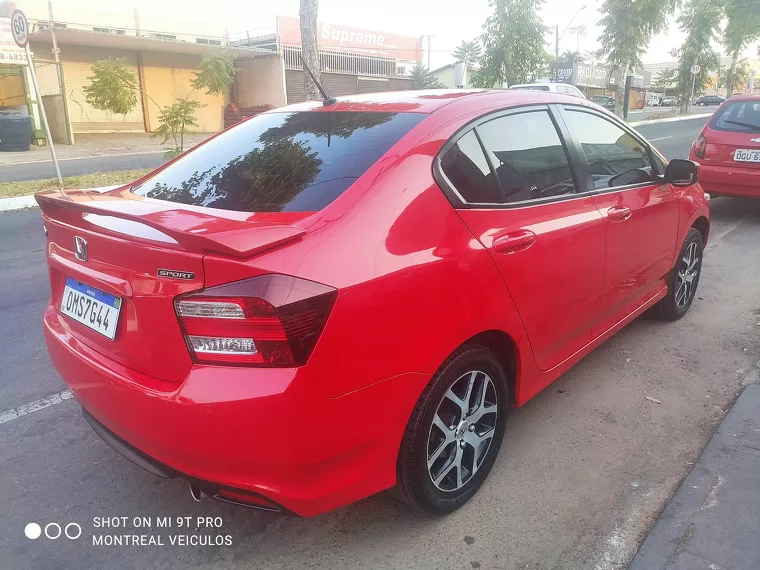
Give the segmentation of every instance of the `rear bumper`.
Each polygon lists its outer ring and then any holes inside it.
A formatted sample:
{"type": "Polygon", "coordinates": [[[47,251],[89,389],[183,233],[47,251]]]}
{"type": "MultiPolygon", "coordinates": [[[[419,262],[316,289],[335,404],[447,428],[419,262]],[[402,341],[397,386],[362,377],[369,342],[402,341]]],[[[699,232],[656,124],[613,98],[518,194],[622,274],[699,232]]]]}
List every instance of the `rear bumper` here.
{"type": "Polygon", "coordinates": [[[716,195],[746,197],[760,197],[760,169],[752,169],[730,166],[719,166],[700,163],[699,182],[707,194],[716,195]]]}
{"type": "MultiPolygon", "coordinates": [[[[204,366],[194,366],[182,384],[161,383],[125,367],[91,350],[69,334],[55,308],[47,307],[42,327],[52,362],[86,412],[146,462],[169,475],[178,475],[215,487],[235,489],[257,494],[296,514],[308,517],[347,504],[393,486],[396,478],[396,457],[411,407],[428,379],[418,374],[404,374],[337,398],[325,397],[324,378],[315,377],[306,367],[258,369],[204,366]],[[367,421],[377,413],[383,421],[367,421]]],[[[134,461],[127,452],[110,442],[112,446],[134,461]]]]}

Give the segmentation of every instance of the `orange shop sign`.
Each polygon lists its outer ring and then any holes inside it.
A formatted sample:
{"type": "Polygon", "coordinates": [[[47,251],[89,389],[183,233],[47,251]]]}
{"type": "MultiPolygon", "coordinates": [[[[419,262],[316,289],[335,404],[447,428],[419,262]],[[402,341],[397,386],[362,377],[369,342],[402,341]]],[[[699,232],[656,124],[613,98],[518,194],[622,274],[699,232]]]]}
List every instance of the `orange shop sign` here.
{"type": "MultiPolygon", "coordinates": [[[[391,58],[399,60],[420,61],[421,57],[421,45],[420,38],[404,36],[319,22],[317,26],[317,43],[320,48],[338,49],[344,51],[391,58]]],[[[277,23],[278,35],[280,44],[298,46],[302,45],[299,19],[285,16],[277,16],[277,23]]]]}

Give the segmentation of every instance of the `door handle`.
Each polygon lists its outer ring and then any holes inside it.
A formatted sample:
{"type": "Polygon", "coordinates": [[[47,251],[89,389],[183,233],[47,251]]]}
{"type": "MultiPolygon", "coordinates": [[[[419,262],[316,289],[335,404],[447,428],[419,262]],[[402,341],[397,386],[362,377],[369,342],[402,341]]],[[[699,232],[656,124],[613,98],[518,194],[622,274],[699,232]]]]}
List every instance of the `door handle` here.
{"type": "Polygon", "coordinates": [[[612,222],[622,222],[627,220],[632,216],[632,212],[630,208],[626,206],[616,206],[608,209],[607,212],[608,219],[612,222]]]}
{"type": "Polygon", "coordinates": [[[536,235],[532,232],[528,230],[521,230],[496,237],[493,242],[493,248],[495,252],[508,254],[522,251],[532,246],[536,239],[536,235]]]}

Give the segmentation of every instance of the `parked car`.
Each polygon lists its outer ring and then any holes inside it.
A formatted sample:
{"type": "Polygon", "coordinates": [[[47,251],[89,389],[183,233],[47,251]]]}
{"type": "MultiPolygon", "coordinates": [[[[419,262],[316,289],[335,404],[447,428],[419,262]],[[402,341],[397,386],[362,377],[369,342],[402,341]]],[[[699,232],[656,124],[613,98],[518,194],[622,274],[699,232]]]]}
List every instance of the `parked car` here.
{"type": "Polygon", "coordinates": [[[521,84],[510,86],[510,89],[521,90],[529,90],[546,91],[554,93],[565,94],[585,99],[585,95],[576,87],[572,85],[558,82],[559,83],[543,83],[521,84]]]}
{"type": "Polygon", "coordinates": [[[613,97],[605,95],[596,95],[592,96],[591,100],[595,103],[603,107],[608,110],[613,111],[615,102],[613,97]]]}
{"type": "Polygon", "coordinates": [[[711,96],[703,96],[695,100],[695,104],[699,106],[714,106],[721,105],[725,100],[725,98],[718,96],[713,95],[711,96]]]}
{"type": "Polygon", "coordinates": [[[676,97],[674,96],[664,96],[660,102],[660,106],[675,106],[676,104],[676,97]]]}
{"type": "Polygon", "coordinates": [[[700,164],[700,174],[705,190],[713,196],[731,196],[760,197],[760,95],[740,95],[732,97],[723,103],[713,114],[693,143],[690,152],[690,159],[700,164]]]}
{"type": "Polygon", "coordinates": [[[120,453],[156,475],[188,478],[194,499],[210,497],[267,510],[315,515],[390,488],[403,500],[429,513],[446,514],[468,501],[487,478],[501,446],[510,409],[525,403],[598,345],[652,306],[667,320],[677,320],[688,311],[697,289],[710,222],[708,206],[693,161],[667,160],[637,132],[584,99],[551,93],[462,90],[371,94],[293,105],[258,115],[214,137],[130,185],[101,194],[87,190],[37,194],[46,230],[51,297],[42,321],[51,360],[71,390],[91,427],[120,453]]]}

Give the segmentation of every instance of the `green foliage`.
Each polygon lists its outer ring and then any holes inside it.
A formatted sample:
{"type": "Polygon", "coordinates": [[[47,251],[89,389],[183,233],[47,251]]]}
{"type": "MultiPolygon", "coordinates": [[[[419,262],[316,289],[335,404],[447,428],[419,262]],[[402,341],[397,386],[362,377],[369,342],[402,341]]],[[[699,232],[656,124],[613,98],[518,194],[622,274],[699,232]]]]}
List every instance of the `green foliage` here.
{"type": "Polygon", "coordinates": [[[432,74],[425,66],[420,63],[417,63],[412,70],[411,75],[412,84],[414,89],[432,89],[445,88],[445,85],[436,78],[432,74]]]}
{"type": "Polygon", "coordinates": [[[668,17],[678,4],[678,0],[604,0],[599,12],[603,15],[599,22],[603,30],[599,40],[602,47],[600,51],[611,65],[626,72],[630,67],[641,67],[641,56],[648,46],[652,36],[662,31],[666,27],[668,17]]]}
{"type": "Polygon", "coordinates": [[[545,0],[489,0],[493,11],[483,26],[484,31],[481,37],[483,53],[480,59],[480,70],[472,75],[472,84],[477,87],[500,87],[505,83],[509,85],[526,82],[536,76],[544,69],[550,58],[546,50],[544,36],[549,30],[542,22],[538,12],[545,0]]]}
{"type": "Polygon", "coordinates": [[[584,56],[580,52],[572,50],[568,50],[559,55],[559,61],[560,67],[567,66],[572,66],[572,64],[576,62],[581,63],[585,60],[584,56]]]}
{"type": "MultiPolygon", "coordinates": [[[[745,88],[749,82],[751,70],[750,65],[747,59],[742,59],[737,62],[734,68],[732,76],[733,85],[732,86],[732,92],[736,92],[745,88]]],[[[730,70],[728,68],[721,71],[719,86],[723,87],[728,86],[730,70]]]]}
{"type": "Polygon", "coordinates": [[[452,54],[456,62],[467,62],[468,67],[474,64],[477,64],[482,53],[482,49],[477,39],[470,41],[462,41],[452,54]]]}
{"type": "Polygon", "coordinates": [[[760,0],[725,0],[725,13],[726,23],[721,40],[726,53],[732,58],[730,67],[727,71],[727,75],[725,83],[729,96],[736,89],[740,89],[742,85],[746,84],[748,77],[742,81],[732,78],[733,74],[737,72],[736,63],[740,55],[746,47],[760,37],[760,0]]]}
{"type": "Polygon", "coordinates": [[[235,73],[234,61],[231,57],[221,54],[212,54],[203,57],[201,63],[201,71],[195,73],[196,77],[192,82],[193,89],[206,89],[206,93],[210,95],[222,94],[226,95],[234,79],[235,73]]]}
{"type": "Polygon", "coordinates": [[[89,77],[90,83],[83,88],[86,102],[96,109],[112,113],[124,115],[129,113],[136,107],[138,99],[137,94],[137,79],[135,73],[128,65],[125,59],[108,58],[108,59],[96,61],[92,66],[93,76],[89,77]]]}
{"type": "Polygon", "coordinates": [[[652,82],[651,88],[659,92],[667,88],[673,87],[677,83],[678,77],[678,69],[674,69],[666,68],[658,73],[652,82]]]}
{"type": "Polygon", "coordinates": [[[198,101],[183,99],[178,98],[171,106],[165,106],[158,115],[159,127],[155,132],[153,136],[164,136],[163,145],[172,137],[174,147],[168,150],[164,156],[170,158],[181,154],[184,150],[184,135],[190,133],[187,127],[198,127],[195,117],[195,112],[200,108],[204,106],[198,101]]]}
{"type": "Polygon", "coordinates": [[[681,101],[681,109],[685,110],[694,85],[694,96],[702,95],[711,82],[712,71],[717,70],[720,61],[719,54],[712,49],[711,42],[719,28],[723,12],[722,0],[688,0],[683,7],[677,20],[679,27],[686,35],[684,42],[680,48],[676,49],[672,53],[679,61],[677,92],[681,101]],[[689,70],[695,64],[700,64],[701,72],[694,77],[689,70]]]}

